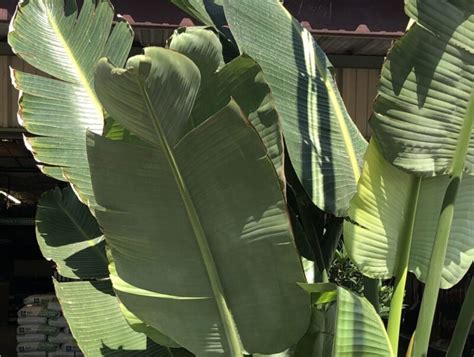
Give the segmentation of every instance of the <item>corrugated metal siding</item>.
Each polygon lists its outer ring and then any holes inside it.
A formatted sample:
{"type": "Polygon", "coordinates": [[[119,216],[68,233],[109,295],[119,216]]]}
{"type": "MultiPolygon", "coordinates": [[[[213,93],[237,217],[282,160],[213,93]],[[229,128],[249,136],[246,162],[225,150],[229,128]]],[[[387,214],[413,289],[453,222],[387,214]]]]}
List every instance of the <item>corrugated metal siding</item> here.
{"type": "MultiPolygon", "coordinates": [[[[349,113],[365,137],[369,137],[370,135],[368,120],[372,112],[372,106],[376,93],[376,88],[380,71],[379,69],[344,68],[336,69],[336,77],[339,89],[343,97],[349,113]]],[[[32,73],[40,73],[29,65],[20,60],[14,56],[0,56],[0,128],[19,128],[16,117],[18,96],[17,91],[11,86],[9,66],[21,70],[32,73]]],[[[148,39],[144,38],[145,42],[156,42],[157,39],[148,39]]]]}
{"type": "Polygon", "coordinates": [[[345,103],[347,110],[361,132],[366,138],[370,137],[370,128],[368,122],[372,112],[373,102],[375,98],[377,90],[377,85],[380,74],[380,69],[346,68],[341,68],[336,70],[336,78],[338,86],[345,103]]]}

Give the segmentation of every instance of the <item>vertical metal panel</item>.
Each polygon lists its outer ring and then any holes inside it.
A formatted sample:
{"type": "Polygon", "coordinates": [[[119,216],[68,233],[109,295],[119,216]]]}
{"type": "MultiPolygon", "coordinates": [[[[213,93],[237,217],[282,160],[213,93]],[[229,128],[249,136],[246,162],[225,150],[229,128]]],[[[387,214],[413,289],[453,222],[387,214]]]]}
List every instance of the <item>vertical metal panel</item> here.
{"type": "Polygon", "coordinates": [[[342,96],[344,100],[347,110],[352,119],[356,122],[355,117],[356,119],[356,110],[357,100],[356,96],[357,80],[357,74],[356,69],[344,68],[342,72],[342,96]]]}
{"type": "Polygon", "coordinates": [[[380,73],[380,69],[346,68],[338,68],[336,72],[337,83],[349,114],[363,135],[368,138],[371,134],[368,122],[372,112],[373,102],[376,95],[378,82],[380,73]]]}
{"type": "Polygon", "coordinates": [[[12,89],[10,84],[9,75],[9,67],[8,56],[0,56],[0,126],[1,128],[10,126],[8,122],[10,117],[10,97],[12,89]]]}
{"type": "Polygon", "coordinates": [[[356,97],[356,113],[354,118],[353,118],[357,126],[365,136],[367,134],[366,131],[368,119],[368,111],[367,107],[368,99],[368,77],[369,69],[356,69],[356,91],[355,95],[356,97]]]}

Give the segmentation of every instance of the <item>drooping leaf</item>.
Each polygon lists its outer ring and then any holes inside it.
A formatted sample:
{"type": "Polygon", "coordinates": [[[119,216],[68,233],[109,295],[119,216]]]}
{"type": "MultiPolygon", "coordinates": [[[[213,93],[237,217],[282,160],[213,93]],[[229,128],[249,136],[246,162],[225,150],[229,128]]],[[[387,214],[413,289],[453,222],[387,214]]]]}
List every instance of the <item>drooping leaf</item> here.
{"type": "MultiPolygon", "coordinates": [[[[133,331],[126,321],[127,316],[122,315],[119,308],[119,303],[114,293],[108,275],[107,262],[103,237],[96,221],[86,206],[79,201],[69,186],[63,189],[57,188],[46,193],[41,197],[38,203],[36,222],[37,239],[42,253],[46,258],[55,261],[59,274],[72,279],[90,279],[86,281],[77,281],[64,283],[55,281],[55,288],[69,326],[82,351],[88,355],[119,356],[126,356],[133,352],[152,356],[163,348],[149,342],[144,334],[133,331]],[[104,344],[111,348],[103,351],[104,344]]],[[[154,339],[159,333],[135,318],[131,322],[136,330],[149,333],[154,339]]]]}
{"type": "MultiPolygon", "coordinates": [[[[344,240],[351,257],[365,275],[375,278],[390,278],[396,273],[398,251],[406,239],[405,228],[411,218],[406,215],[413,200],[412,188],[417,178],[398,169],[386,161],[378,150],[378,142],[372,141],[366,155],[366,160],[356,195],[351,202],[349,213],[350,221],[344,223],[344,240]]],[[[441,280],[441,288],[449,288],[456,284],[465,274],[474,260],[474,250],[471,233],[474,229],[474,179],[468,175],[462,182],[455,209],[454,218],[441,280]]],[[[416,212],[416,217],[408,266],[410,271],[414,272],[421,281],[425,283],[436,230],[436,222],[441,208],[443,195],[449,180],[447,175],[422,179],[416,212]]]]}
{"type": "Polygon", "coordinates": [[[215,32],[209,29],[198,28],[193,31],[181,32],[170,38],[169,48],[186,55],[199,67],[201,75],[201,84],[191,115],[192,126],[196,127],[204,121],[211,115],[221,109],[228,104],[231,98],[235,100],[258,132],[264,143],[279,175],[284,183],[283,166],[283,140],[279,121],[270,90],[263,77],[261,69],[256,62],[246,55],[242,55],[219,68],[223,64],[222,53],[222,47],[215,32]]]}
{"type": "Polygon", "coordinates": [[[188,120],[200,83],[200,72],[191,60],[176,52],[157,47],[149,47],[144,49],[144,54],[132,57],[127,63],[127,69],[115,69],[112,74],[112,64],[105,58],[99,61],[98,69],[96,76],[102,76],[97,78],[95,86],[102,102],[111,116],[124,127],[150,145],[154,145],[161,140],[156,130],[152,130],[160,121],[166,135],[169,145],[174,146],[191,127],[188,120]],[[112,77],[121,78],[121,83],[131,88],[115,87],[115,92],[105,87],[112,77]],[[125,93],[129,95],[130,102],[136,102],[137,106],[131,106],[114,98],[125,93]],[[153,103],[160,103],[155,112],[150,113],[147,106],[153,103]],[[153,87],[144,81],[149,78],[155,78],[157,82],[153,87]],[[158,57],[161,61],[159,66],[154,62],[158,57]],[[167,90],[172,85],[176,87],[175,91],[167,90]],[[114,107],[107,103],[115,103],[114,107]],[[109,68],[108,72],[102,69],[105,68],[109,68]]]}
{"type": "Polygon", "coordinates": [[[385,158],[402,169],[418,175],[429,176],[451,173],[455,165],[464,165],[465,173],[472,174],[474,166],[474,136],[471,132],[472,122],[472,112],[467,108],[474,89],[474,45],[470,35],[474,27],[472,17],[474,13],[473,5],[467,1],[443,1],[406,0],[405,7],[407,14],[418,22],[395,45],[389,54],[382,70],[380,86],[374,108],[374,116],[371,120],[371,126],[385,158]],[[467,144],[467,155],[461,154],[463,143],[467,144]]]}
{"type": "Polygon", "coordinates": [[[168,41],[168,48],[183,54],[192,60],[200,70],[201,78],[201,82],[206,82],[218,69],[224,65],[224,61],[222,51],[222,44],[220,43],[218,35],[210,27],[183,27],[174,31],[174,33],[168,41]]]}
{"type": "Polygon", "coordinates": [[[136,316],[127,309],[123,304],[119,302],[119,307],[122,314],[132,329],[137,332],[140,332],[146,335],[151,339],[160,345],[168,347],[178,348],[181,347],[172,340],[158,331],[146,324],[136,316]]]}
{"type": "Polygon", "coordinates": [[[260,136],[274,165],[276,170],[283,180],[283,142],[279,120],[270,90],[257,63],[247,56],[243,55],[227,64],[207,80],[202,80],[201,88],[190,116],[194,126],[198,126],[210,116],[228,104],[231,98],[235,100],[260,136]]]}
{"type": "Polygon", "coordinates": [[[350,291],[332,284],[306,284],[302,287],[312,293],[313,305],[312,317],[309,329],[306,334],[297,345],[294,357],[312,357],[329,356],[340,357],[367,356],[394,357],[382,320],[368,300],[350,291]]]}
{"type": "Polygon", "coordinates": [[[12,80],[16,88],[21,91],[18,118],[30,135],[26,139],[27,145],[40,165],[43,172],[57,179],[70,182],[83,203],[95,207],[87,161],[85,143],[85,135],[86,129],[101,134],[103,127],[103,118],[102,107],[95,94],[93,86],[94,68],[99,58],[106,56],[117,66],[122,66],[127,58],[133,39],[133,33],[129,25],[123,21],[119,21],[111,31],[114,12],[110,2],[106,0],[85,0],[80,13],[74,0],[61,1],[57,0],[31,0],[21,1],[11,22],[8,41],[12,49],[18,56],[37,69],[54,78],[53,79],[12,70],[12,80]]]}
{"type": "Polygon", "coordinates": [[[141,116],[143,125],[148,127],[145,138],[152,147],[107,140],[91,133],[89,137],[89,156],[95,196],[103,209],[96,214],[103,228],[115,262],[117,274],[112,275],[114,287],[124,305],[142,320],[200,356],[248,352],[269,354],[282,351],[294,344],[304,332],[308,323],[308,297],[295,283],[305,279],[295,248],[280,186],[275,170],[257,133],[245,118],[234,100],[190,132],[183,125],[184,136],[177,142],[180,132],[167,130],[168,123],[188,120],[189,113],[166,117],[158,114],[164,100],[155,91],[159,89],[174,101],[169,105],[183,105],[181,83],[188,83],[191,89],[200,80],[198,68],[186,57],[172,51],[160,49],[147,49],[144,55],[130,59],[125,70],[117,69],[102,60],[97,68],[96,90],[107,111],[126,128],[140,137],[145,131],[134,131],[135,123],[131,118],[141,116]],[[183,74],[182,82],[167,81],[163,74],[183,74]]]}
{"type": "Polygon", "coordinates": [[[118,300],[114,293],[110,280],[95,281],[54,282],[56,294],[69,324],[73,335],[84,354],[88,356],[150,356],[173,357],[169,348],[157,345],[143,334],[134,331],[127,323],[119,307],[118,300]]]}
{"type": "Polygon", "coordinates": [[[313,306],[310,327],[306,333],[298,343],[295,353],[295,357],[311,357],[330,356],[332,355],[334,340],[334,333],[336,321],[336,304],[324,304],[324,306],[313,306]]]}
{"type": "Polygon", "coordinates": [[[70,187],[62,189],[56,188],[43,194],[38,203],[36,217],[36,237],[42,253],[46,259],[56,262],[58,273],[67,278],[79,279],[104,278],[108,277],[107,260],[105,254],[105,245],[104,238],[96,221],[87,207],[78,200],[70,187]]]}
{"type": "Polygon", "coordinates": [[[301,182],[315,204],[324,211],[341,216],[345,215],[350,199],[355,192],[366,142],[347,113],[330,70],[331,66],[327,57],[315,42],[311,34],[294,19],[278,0],[264,0],[260,1],[246,0],[239,1],[227,0],[224,4],[225,13],[232,32],[242,52],[246,53],[260,65],[266,80],[272,92],[280,118],[285,140],[291,161],[301,182]]]}
{"type": "MultiPolygon", "coordinates": [[[[148,338],[152,340],[158,344],[162,346],[173,348],[179,348],[180,346],[174,341],[170,338],[148,324],[141,320],[134,314],[129,310],[119,301],[118,302],[119,308],[123,316],[129,325],[134,331],[145,334],[148,338]]],[[[117,274],[114,260],[110,249],[107,247],[106,251],[109,264],[108,265],[109,272],[112,277],[117,274]]]]}

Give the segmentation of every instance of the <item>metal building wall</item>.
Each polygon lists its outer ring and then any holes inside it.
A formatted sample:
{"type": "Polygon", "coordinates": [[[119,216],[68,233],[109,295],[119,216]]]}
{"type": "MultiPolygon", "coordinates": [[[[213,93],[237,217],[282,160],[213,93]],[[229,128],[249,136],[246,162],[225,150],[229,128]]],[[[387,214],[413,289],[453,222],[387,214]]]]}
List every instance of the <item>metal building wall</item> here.
{"type": "MultiPolygon", "coordinates": [[[[368,120],[372,112],[372,106],[376,93],[376,89],[380,71],[379,69],[354,68],[340,68],[336,70],[336,77],[339,89],[342,95],[349,113],[364,136],[369,137],[370,133],[368,124],[368,120]]],[[[0,56],[0,128],[20,128],[17,122],[16,115],[18,108],[18,92],[11,86],[9,66],[24,71],[32,73],[39,73],[34,68],[20,60],[14,56],[0,56]]],[[[145,42],[156,42],[156,39],[148,39],[144,38],[145,42]]]]}
{"type": "Polygon", "coordinates": [[[376,96],[378,83],[380,74],[380,69],[352,68],[340,68],[336,70],[336,78],[339,90],[344,100],[347,110],[361,132],[366,138],[370,137],[369,119],[372,113],[373,102],[376,96]]]}
{"type": "Polygon", "coordinates": [[[9,56],[0,56],[0,129],[13,128],[21,128],[17,121],[18,101],[18,91],[11,85],[10,72],[10,67],[26,72],[36,74],[42,73],[15,56],[11,55],[9,56]]]}

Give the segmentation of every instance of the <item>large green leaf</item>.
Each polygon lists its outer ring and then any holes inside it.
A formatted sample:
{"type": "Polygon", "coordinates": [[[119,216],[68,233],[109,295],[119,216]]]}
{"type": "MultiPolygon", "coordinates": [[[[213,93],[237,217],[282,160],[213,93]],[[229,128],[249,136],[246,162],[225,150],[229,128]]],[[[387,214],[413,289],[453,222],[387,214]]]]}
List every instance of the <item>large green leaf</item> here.
{"type": "MultiPolygon", "coordinates": [[[[36,224],[37,239],[41,250],[45,257],[54,261],[60,274],[71,279],[90,279],[86,281],[77,281],[64,283],[55,281],[56,292],[72,332],[82,351],[88,355],[94,356],[101,355],[126,356],[132,353],[141,353],[154,356],[157,351],[168,350],[148,341],[144,334],[133,331],[146,332],[155,340],[168,342],[164,336],[129,313],[122,314],[118,300],[113,291],[107,268],[108,263],[105,253],[104,241],[97,223],[86,206],[79,201],[69,186],[63,189],[57,188],[46,193],[40,198],[37,209],[36,224]]],[[[166,357],[172,354],[161,354],[166,357]]]]}
{"type": "Polygon", "coordinates": [[[454,165],[465,165],[464,171],[472,175],[474,167],[474,137],[471,131],[473,113],[467,108],[474,88],[474,45],[471,34],[474,28],[472,17],[474,13],[474,6],[468,1],[447,1],[407,0],[405,3],[406,13],[419,23],[411,27],[410,31],[397,42],[389,54],[382,71],[381,80],[371,125],[385,158],[399,167],[419,175],[429,176],[452,173],[454,165]],[[467,153],[464,158],[462,145],[467,145],[467,153]]]}
{"type": "Polygon", "coordinates": [[[260,1],[246,0],[225,0],[224,5],[226,16],[233,34],[242,52],[246,53],[256,60],[261,67],[266,80],[272,92],[281,121],[283,132],[291,161],[301,182],[315,204],[325,211],[339,215],[345,215],[350,199],[355,192],[366,143],[347,113],[331,72],[329,60],[315,42],[311,34],[294,19],[278,0],[264,0],[260,1]]]}
{"type": "Polygon", "coordinates": [[[127,22],[119,21],[111,31],[114,12],[110,2],[106,0],[85,0],[80,13],[74,0],[31,0],[21,1],[11,22],[8,41],[12,49],[18,56],[37,69],[53,77],[53,79],[12,70],[12,79],[15,87],[21,91],[18,117],[20,122],[32,136],[26,138],[27,145],[33,153],[43,172],[57,179],[70,181],[82,202],[94,207],[94,203],[85,146],[85,131],[89,130],[101,134],[103,127],[103,112],[102,107],[95,94],[93,86],[94,68],[99,58],[106,56],[116,65],[122,66],[127,58],[133,39],[133,33],[127,22]]]}
{"type": "Polygon", "coordinates": [[[365,298],[361,297],[350,291],[332,284],[310,284],[302,286],[307,290],[312,293],[313,303],[312,317],[309,329],[306,334],[297,345],[294,357],[312,357],[329,356],[340,357],[367,356],[394,357],[383,322],[370,302],[365,298]]]}
{"type": "Polygon", "coordinates": [[[224,65],[223,52],[222,45],[217,34],[209,27],[183,27],[174,31],[174,32],[168,41],[168,48],[183,54],[192,60],[200,70],[201,78],[201,82],[206,82],[218,69],[224,65]]]}
{"type": "MultiPolygon", "coordinates": [[[[366,155],[366,160],[356,195],[351,202],[349,213],[350,221],[346,222],[344,228],[344,242],[352,258],[364,274],[376,278],[391,278],[396,272],[400,250],[407,239],[405,229],[411,218],[406,214],[413,201],[412,188],[416,183],[417,178],[398,169],[387,162],[379,152],[377,143],[372,140],[366,155]]],[[[454,218],[442,275],[441,287],[447,289],[456,284],[465,274],[474,260],[474,248],[472,242],[472,233],[474,229],[474,177],[468,176],[463,179],[455,208],[454,218]]],[[[420,280],[425,282],[436,231],[436,222],[442,205],[443,195],[449,180],[447,175],[430,178],[423,178],[421,183],[408,267],[420,280]]]]}
{"type": "Polygon", "coordinates": [[[227,64],[206,81],[202,81],[201,88],[190,116],[194,126],[198,126],[211,115],[224,107],[232,98],[238,103],[245,115],[258,132],[276,169],[280,176],[284,179],[283,166],[283,140],[278,117],[270,90],[264,79],[261,69],[256,62],[247,56],[242,55],[227,64]]]}
{"type": "Polygon", "coordinates": [[[140,356],[173,357],[173,349],[158,345],[146,338],[144,334],[133,331],[125,319],[119,307],[118,300],[114,293],[110,280],[94,281],[54,282],[56,294],[75,338],[84,354],[88,356],[140,356]]]}
{"type": "Polygon", "coordinates": [[[222,54],[222,47],[215,32],[207,28],[195,28],[197,29],[177,32],[170,38],[169,48],[184,54],[198,66],[201,74],[201,85],[191,115],[192,126],[196,127],[204,121],[211,115],[224,107],[233,98],[239,105],[252,124],[257,130],[265,145],[278,173],[284,182],[283,163],[283,140],[278,117],[271,94],[270,89],[264,80],[262,70],[255,61],[246,55],[242,55],[221,67],[223,63],[222,54]]]}
{"type": "Polygon", "coordinates": [[[58,273],[67,278],[79,279],[104,278],[108,277],[107,260],[105,253],[105,245],[104,238],[95,219],[86,206],[80,203],[70,187],[62,189],[57,188],[43,194],[38,203],[36,217],[36,236],[42,253],[45,258],[56,262],[58,273]]]}
{"type": "Polygon", "coordinates": [[[295,283],[305,279],[295,248],[283,196],[275,170],[257,133],[234,101],[177,141],[179,125],[190,116],[182,111],[170,118],[159,114],[165,99],[169,107],[193,105],[193,95],[180,89],[184,82],[190,88],[196,88],[200,81],[198,68],[185,56],[168,50],[149,47],[143,55],[129,59],[126,69],[117,69],[102,60],[97,68],[96,90],[107,111],[126,128],[149,142],[153,146],[135,145],[109,140],[93,134],[89,135],[89,159],[96,198],[103,210],[97,211],[97,216],[112,252],[117,274],[112,275],[113,286],[124,305],[139,318],[198,355],[237,355],[242,352],[270,354],[283,351],[297,341],[307,327],[309,315],[309,297],[295,283]],[[149,131],[134,131],[137,116],[149,131]]]}

